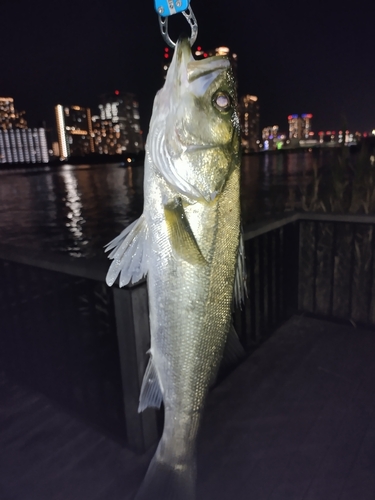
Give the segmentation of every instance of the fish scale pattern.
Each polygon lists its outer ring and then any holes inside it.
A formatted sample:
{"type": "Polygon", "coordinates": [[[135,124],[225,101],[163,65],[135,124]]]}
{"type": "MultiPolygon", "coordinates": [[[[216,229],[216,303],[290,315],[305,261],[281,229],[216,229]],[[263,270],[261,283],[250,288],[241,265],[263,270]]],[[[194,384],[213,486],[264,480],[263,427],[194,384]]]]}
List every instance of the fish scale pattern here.
{"type": "MultiPolygon", "coordinates": [[[[231,174],[221,194],[211,203],[196,204],[191,206],[191,218],[189,218],[189,207],[186,208],[186,216],[192,223],[198,245],[207,263],[198,266],[179,259],[174,256],[165,222],[159,225],[156,221],[161,220],[153,211],[155,219],[151,222],[153,239],[150,244],[158,248],[157,263],[149,268],[148,280],[149,286],[151,316],[154,320],[152,335],[153,343],[151,349],[153,358],[163,392],[163,396],[166,413],[165,418],[164,439],[176,443],[183,442],[183,450],[179,450],[174,446],[175,454],[189,454],[194,452],[196,434],[206,395],[210,385],[215,377],[222,355],[231,320],[231,308],[239,238],[240,212],[238,192],[239,188],[239,170],[237,167],[231,174]],[[179,425],[176,431],[175,422],[191,422],[186,426],[179,425]],[[184,427],[184,435],[176,439],[175,432],[181,433],[184,427]],[[194,221],[199,221],[199,226],[194,225],[194,221]]],[[[152,187],[155,192],[155,182],[149,182],[152,187]]]]}

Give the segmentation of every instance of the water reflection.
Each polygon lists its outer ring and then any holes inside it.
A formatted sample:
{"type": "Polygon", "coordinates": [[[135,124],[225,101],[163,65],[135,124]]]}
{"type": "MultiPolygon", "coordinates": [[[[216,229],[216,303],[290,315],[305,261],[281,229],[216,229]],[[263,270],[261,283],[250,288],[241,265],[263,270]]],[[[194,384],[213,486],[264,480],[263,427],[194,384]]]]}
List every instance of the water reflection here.
{"type": "Polygon", "coordinates": [[[64,181],[66,193],[63,199],[67,208],[66,217],[69,220],[64,224],[70,231],[75,243],[73,247],[68,248],[70,254],[78,257],[81,256],[80,248],[82,244],[87,244],[83,237],[83,231],[82,227],[85,222],[85,220],[82,215],[82,210],[83,206],[81,202],[81,198],[76,177],[73,172],[70,165],[64,165],[60,174],[64,181]]]}
{"type": "Polygon", "coordinates": [[[301,198],[306,185],[311,182],[314,165],[320,168],[332,161],[330,157],[332,152],[319,151],[287,152],[271,152],[259,155],[244,157],[242,163],[242,185],[241,198],[243,218],[245,225],[254,221],[279,214],[283,212],[297,209],[301,207],[301,198]]]}
{"type": "MultiPolygon", "coordinates": [[[[1,241],[48,251],[61,252],[81,257],[98,255],[103,256],[103,246],[117,235],[143,212],[143,165],[125,166],[113,164],[109,165],[67,165],[45,171],[29,170],[22,173],[2,173],[0,177],[0,233],[1,241]]],[[[272,153],[244,156],[242,162],[241,201],[244,225],[299,206],[303,187],[311,180],[314,163],[320,166],[329,165],[330,160],[326,153],[312,151],[297,153],[272,153]]]]}

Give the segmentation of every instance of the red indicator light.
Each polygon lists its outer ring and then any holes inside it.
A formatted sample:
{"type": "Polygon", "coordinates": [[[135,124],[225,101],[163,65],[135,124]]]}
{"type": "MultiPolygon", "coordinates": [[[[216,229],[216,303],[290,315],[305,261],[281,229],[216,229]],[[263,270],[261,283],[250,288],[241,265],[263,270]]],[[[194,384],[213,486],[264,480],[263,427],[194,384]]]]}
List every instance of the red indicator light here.
{"type": "Polygon", "coordinates": [[[169,52],[169,48],[166,47],[164,50],[165,52],[169,52]]]}
{"type": "Polygon", "coordinates": [[[168,59],[169,57],[169,56],[166,52],[164,55],[164,58],[168,59]]]}
{"type": "Polygon", "coordinates": [[[119,93],[119,90],[115,90],[115,95],[119,95],[120,91],[119,93]]]}
{"type": "Polygon", "coordinates": [[[208,57],[208,55],[209,54],[205,53],[203,55],[204,58],[208,57]]]}
{"type": "Polygon", "coordinates": [[[197,48],[198,51],[201,51],[202,49],[199,45],[197,48]]]}

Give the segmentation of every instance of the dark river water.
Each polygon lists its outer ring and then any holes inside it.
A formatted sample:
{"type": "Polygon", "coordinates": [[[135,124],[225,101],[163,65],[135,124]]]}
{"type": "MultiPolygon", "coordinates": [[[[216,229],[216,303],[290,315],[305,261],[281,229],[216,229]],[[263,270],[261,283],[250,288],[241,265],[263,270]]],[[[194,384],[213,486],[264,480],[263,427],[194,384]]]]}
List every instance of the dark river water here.
{"type": "MultiPolygon", "coordinates": [[[[103,246],[119,233],[122,229],[141,214],[143,203],[143,165],[126,167],[122,164],[101,165],[65,165],[40,169],[31,168],[15,171],[0,171],[0,232],[1,242],[51,252],[61,252],[78,257],[103,255],[103,246]]],[[[242,163],[242,177],[241,198],[243,222],[245,226],[254,221],[297,207],[301,190],[312,177],[314,161],[319,167],[329,162],[332,151],[319,150],[310,152],[272,153],[244,156],[242,163]]]]}

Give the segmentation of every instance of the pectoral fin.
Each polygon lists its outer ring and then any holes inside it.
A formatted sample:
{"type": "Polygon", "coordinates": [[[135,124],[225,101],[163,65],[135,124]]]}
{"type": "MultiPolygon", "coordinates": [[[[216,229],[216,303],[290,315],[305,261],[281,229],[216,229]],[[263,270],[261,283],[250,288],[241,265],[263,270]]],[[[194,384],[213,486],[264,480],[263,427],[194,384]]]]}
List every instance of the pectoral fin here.
{"type": "Polygon", "coordinates": [[[181,198],[178,198],[164,206],[165,217],[172,249],[176,256],[185,260],[191,264],[204,264],[206,263],[190,226],[182,204],[181,198]]]}
{"type": "Polygon", "coordinates": [[[134,283],[138,281],[147,274],[148,270],[147,253],[147,240],[148,230],[144,215],[140,215],[142,216],[126,228],[122,233],[106,246],[106,251],[112,250],[108,257],[113,260],[107,274],[106,281],[110,287],[114,282],[120,274],[119,284],[121,288],[130,282],[134,283]]]}

